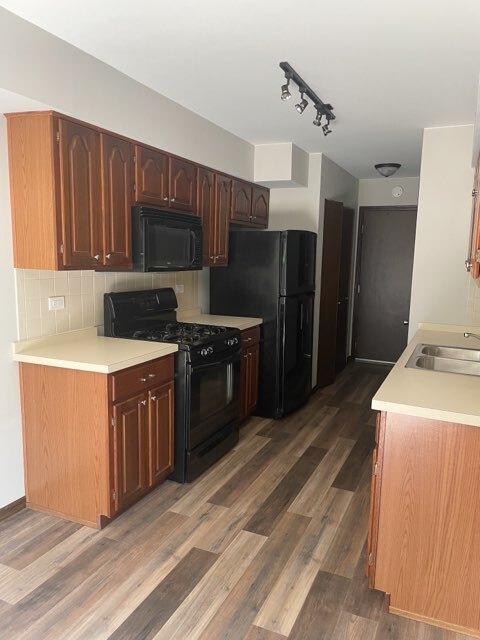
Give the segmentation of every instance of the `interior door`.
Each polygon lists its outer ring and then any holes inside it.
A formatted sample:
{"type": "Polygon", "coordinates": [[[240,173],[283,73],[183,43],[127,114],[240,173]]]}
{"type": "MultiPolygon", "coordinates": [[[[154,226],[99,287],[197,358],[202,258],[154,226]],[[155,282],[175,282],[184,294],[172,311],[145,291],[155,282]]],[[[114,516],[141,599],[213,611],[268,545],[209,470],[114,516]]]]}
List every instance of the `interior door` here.
{"type": "Polygon", "coordinates": [[[314,294],[293,296],[280,298],[280,317],[282,322],[281,339],[283,346],[282,379],[283,405],[284,413],[289,413],[304,403],[311,391],[311,368],[313,313],[314,294]]]}
{"type": "Polygon", "coordinates": [[[340,272],[342,244],[343,203],[335,201],[325,200],[324,217],[322,261],[319,316],[318,356],[317,365],[317,385],[324,386],[331,384],[335,378],[337,351],[337,330],[340,272]]]}
{"type": "Polygon", "coordinates": [[[104,266],[108,268],[118,267],[127,268],[132,266],[131,209],[133,202],[133,149],[131,143],[125,140],[102,132],[101,138],[102,180],[103,228],[103,242],[104,246],[103,257],[104,266]]]}
{"type": "Polygon", "coordinates": [[[337,311],[336,353],[335,368],[336,375],[343,370],[347,363],[348,349],[348,344],[347,346],[350,303],[350,290],[352,258],[353,225],[354,223],[354,210],[343,207],[340,258],[339,285],[338,292],[337,311]]]}
{"type": "Polygon", "coordinates": [[[60,183],[63,248],[63,266],[68,267],[94,269],[101,263],[102,252],[101,229],[100,151],[100,135],[97,131],[71,121],[59,119],[60,150],[60,183]]]}
{"type": "Polygon", "coordinates": [[[407,343],[416,223],[417,207],[397,207],[387,208],[362,208],[360,214],[359,239],[355,310],[355,329],[354,350],[355,358],[385,362],[395,362],[403,351],[407,343]]]}
{"type": "Polygon", "coordinates": [[[315,285],[316,234],[305,231],[290,230],[283,232],[281,241],[282,243],[282,261],[280,283],[280,294],[288,296],[314,291],[315,285]]]}

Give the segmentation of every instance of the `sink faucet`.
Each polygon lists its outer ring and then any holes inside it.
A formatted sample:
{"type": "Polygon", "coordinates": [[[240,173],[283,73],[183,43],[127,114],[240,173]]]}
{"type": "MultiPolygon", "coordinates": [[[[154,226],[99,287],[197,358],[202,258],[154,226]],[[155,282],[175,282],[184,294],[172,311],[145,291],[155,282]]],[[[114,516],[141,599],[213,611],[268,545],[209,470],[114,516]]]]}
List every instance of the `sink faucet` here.
{"type": "Polygon", "coordinates": [[[473,337],[479,340],[480,340],[480,335],[473,333],[468,332],[464,332],[464,334],[463,334],[465,338],[473,337]]]}

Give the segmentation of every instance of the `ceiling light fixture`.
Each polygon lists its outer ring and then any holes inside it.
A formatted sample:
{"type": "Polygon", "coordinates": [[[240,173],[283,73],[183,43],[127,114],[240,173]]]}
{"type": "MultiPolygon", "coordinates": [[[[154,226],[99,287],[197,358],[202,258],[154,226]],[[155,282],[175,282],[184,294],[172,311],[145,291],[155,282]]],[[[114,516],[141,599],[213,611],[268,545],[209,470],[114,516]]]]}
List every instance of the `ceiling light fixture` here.
{"type": "Polygon", "coordinates": [[[378,173],[384,177],[390,177],[396,173],[400,168],[402,164],[396,163],[382,163],[374,165],[376,169],[378,173]]]}
{"type": "Polygon", "coordinates": [[[285,73],[285,77],[287,81],[286,84],[282,85],[281,90],[281,99],[283,100],[287,100],[291,98],[291,94],[289,90],[290,78],[289,74],[285,73]]]}
{"type": "Polygon", "coordinates": [[[308,101],[304,98],[304,91],[300,90],[301,96],[301,101],[295,105],[295,107],[298,113],[301,114],[303,113],[305,109],[308,105],[308,101]]]}
{"type": "Polygon", "coordinates": [[[295,108],[300,115],[304,112],[309,103],[305,96],[309,98],[317,112],[315,119],[313,120],[313,124],[318,127],[322,126],[322,129],[325,136],[332,132],[329,125],[331,121],[335,120],[335,116],[333,112],[333,106],[323,102],[313,90],[309,87],[288,62],[280,62],[279,65],[284,72],[287,83],[281,86],[281,99],[286,100],[290,98],[291,94],[289,88],[290,80],[297,85],[301,95],[301,99],[299,103],[295,104],[295,108]],[[326,124],[322,125],[322,120],[324,116],[326,119],[326,124]]]}

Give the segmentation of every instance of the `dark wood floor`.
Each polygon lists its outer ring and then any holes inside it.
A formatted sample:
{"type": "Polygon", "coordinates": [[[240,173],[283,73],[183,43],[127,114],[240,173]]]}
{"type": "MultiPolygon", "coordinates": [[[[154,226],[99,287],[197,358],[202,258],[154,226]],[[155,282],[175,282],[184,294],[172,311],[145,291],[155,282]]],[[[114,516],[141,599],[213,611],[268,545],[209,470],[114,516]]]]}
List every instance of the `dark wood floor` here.
{"type": "Polygon", "coordinates": [[[460,640],[463,636],[387,614],[384,610],[383,593],[368,591],[364,574],[371,456],[374,439],[374,414],[369,408],[370,399],[382,381],[386,370],[366,365],[349,366],[334,385],[314,394],[306,407],[290,417],[276,422],[253,417],[243,429],[240,444],[197,482],[186,487],[169,481],[100,532],[26,509],[0,524],[0,638],[11,640],[76,639],[171,640],[280,640],[287,637],[293,640],[460,640]]]}

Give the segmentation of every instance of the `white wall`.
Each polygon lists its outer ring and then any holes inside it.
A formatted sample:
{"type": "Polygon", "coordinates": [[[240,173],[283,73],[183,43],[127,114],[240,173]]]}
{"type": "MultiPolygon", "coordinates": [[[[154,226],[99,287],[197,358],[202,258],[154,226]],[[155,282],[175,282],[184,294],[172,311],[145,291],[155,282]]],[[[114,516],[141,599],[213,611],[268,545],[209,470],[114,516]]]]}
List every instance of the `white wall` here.
{"type": "Polygon", "coordinates": [[[358,206],[399,206],[403,205],[407,206],[416,205],[418,201],[419,181],[419,177],[408,177],[402,178],[390,177],[392,178],[363,179],[359,179],[358,206]],[[403,195],[397,198],[393,197],[392,190],[396,186],[401,186],[403,189],[403,195]]]}
{"type": "MultiPolygon", "coordinates": [[[[0,88],[42,103],[65,113],[213,167],[249,180],[253,179],[254,147],[248,143],[65,42],[0,8],[0,88]]],[[[14,285],[8,192],[7,159],[4,136],[5,124],[2,119],[0,137],[0,287],[4,312],[0,321],[0,371],[2,383],[2,393],[0,397],[0,507],[24,495],[17,371],[10,358],[11,343],[16,337],[14,285]]],[[[208,273],[199,277],[199,300],[204,303],[208,298],[208,273]]]]}
{"type": "Polygon", "coordinates": [[[471,166],[473,135],[473,125],[424,129],[414,260],[410,317],[410,336],[417,330],[419,322],[428,321],[440,323],[467,324],[470,320],[467,307],[469,277],[464,266],[467,250],[471,212],[471,193],[473,182],[473,170],[471,166]]]}

